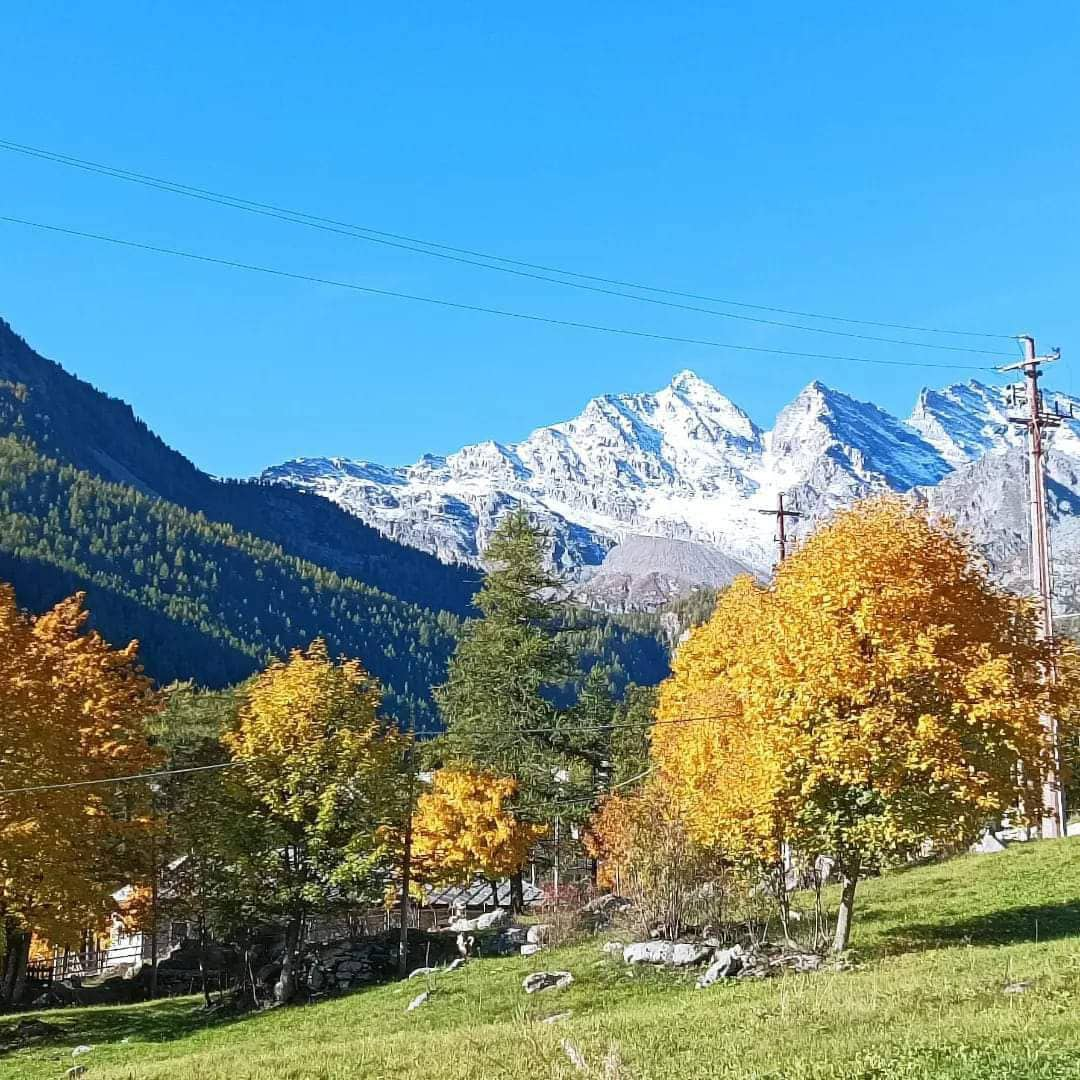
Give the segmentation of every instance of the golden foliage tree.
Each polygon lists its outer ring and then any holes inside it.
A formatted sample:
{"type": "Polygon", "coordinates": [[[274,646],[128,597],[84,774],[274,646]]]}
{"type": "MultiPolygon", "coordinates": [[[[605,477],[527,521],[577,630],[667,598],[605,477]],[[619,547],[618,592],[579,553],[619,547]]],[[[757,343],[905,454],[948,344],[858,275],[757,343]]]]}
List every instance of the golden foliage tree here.
{"type": "Polygon", "coordinates": [[[712,620],[696,630],[679,651],[660,695],[660,720],[715,715],[712,721],[657,726],[651,746],[668,791],[679,801],[699,839],[775,864],[785,843],[808,855],[835,858],[844,883],[834,946],[846,949],[855,890],[860,874],[884,861],[908,857],[927,845],[963,845],[986,823],[1007,814],[1037,813],[1053,756],[1040,717],[1076,696],[1076,675],[1068,674],[1051,689],[1043,679],[1052,648],[1038,638],[1030,603],[997,589],[956,531],[895,500],[874,500],[839,515],[781,566],[771,589],[742,578],[721,597],[712,620]]]}
{"type": "MultiPolygon", "coordinates": [[[[157,708],[157,699],[137,663],[137,644],[113,650],[96,631],[86,632],[82,593],[69,598],[35,620],[20,611],[11,587],[0,584],[0,789],[78,784],[147,770],[157,761],[145,737],[145,720],[157,708]]],[[[143,784],[93,784],[89,786],[59,786],[47,791],[0,796],[0,917],[8,947],[6,997],[14,997],[20,962],[10,963],[14,953],[28,954],[31,934],[58,944],[75,944],[86,929],[102,929],[115,905],[112,893],[147,870],[150,827],[148,792],[143,784]]]]}
{"type": "Polygon", "coordinates": [[[243,778],[259,806],[266,829],[263,841],[264,897],[269,910],[286,918],[286,957],[275,993],[280,1001],[291,1001],[296,989],[295,973],[306,913],[337,902],[350,903],[380,898],[392,867],[391,834],[388,828],[403,819],[409,785],[402,780],[409,740],[380,717],[381,688],[356,660],[333,661],[321,639],[304,649],[293,650],[286,660],[274,662],[247,687],[236,730],[224,738],[234,759],[243,763],[243,778]]]}
{"type": "Polygon", "coordinates": [[[444,768],[435,772],[430,789],[419,796],[413,829],[413,868],[418,880],[439,884],[467,884],[480,877],[490,880],[511,876],[520,872],[532,847],[547,831],[546,827],[519,820],[509,806],[517,792],[517,781],[487,772],[444,768]]]}

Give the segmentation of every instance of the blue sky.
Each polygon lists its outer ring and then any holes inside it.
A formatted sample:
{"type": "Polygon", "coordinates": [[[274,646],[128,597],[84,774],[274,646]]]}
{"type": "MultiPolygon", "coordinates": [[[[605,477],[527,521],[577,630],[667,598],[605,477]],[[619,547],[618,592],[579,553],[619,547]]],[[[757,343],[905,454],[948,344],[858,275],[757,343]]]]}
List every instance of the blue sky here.
{"type": "MultiPolygon", "coordinates": [[[[599,275],[782,307],[925,325],[1034,333],[1066,350],[1057,385],[1075,388],[1080,170],[1080,6],[1069,3],[768,4],[655,4],[438,5],[68,2],[6,4],[0,137],[382,229],[599,275]]],[[[762,356],[525,323],[232,271],[0,224],[0,313],[39,350],[132,405],[170,443],[213,472],[242,476],[294,455],[339,454],[398,464],[486,437],[509,440],[574,413],[595,393],[658,388],[685,366],[710,379],[764,424],[813,377],[906,414],[920,385],[946,383],[973,373],[762,356]]],[[[678,336],[881,358],[982,364],[985,358],[845,340],[639,304],[411,255],[0,152],[0,213],[394,290],[678,336]]]]}

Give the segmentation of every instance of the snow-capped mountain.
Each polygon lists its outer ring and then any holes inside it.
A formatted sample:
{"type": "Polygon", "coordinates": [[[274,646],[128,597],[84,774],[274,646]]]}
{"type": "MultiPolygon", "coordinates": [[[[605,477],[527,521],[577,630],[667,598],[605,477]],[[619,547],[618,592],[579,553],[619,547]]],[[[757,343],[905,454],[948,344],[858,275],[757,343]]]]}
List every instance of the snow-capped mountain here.
{"type": "MultiPolygon", "coordinates": [[[[262,480],[305,488],[333,500],[385,534],[450,561],[477,563],[495,524],[508,509],[523,506],[554,535],[553,562],[579,583],[582,597],[602,607],[650,608],[696,584],[722,584],[740,571],[766,575],[774,560],[774,520],[758,511],[774,508],[779,491],[805,516],[799,525],[804,531],[839,507],[872,493],[917,491],[931,504],[956,516],[1006,569],[1015,563],[1025,538],[1022,432],[1010,423],[1002,389],[974,382],[921,392],[908,421],[814,381],[780,412],[771,430],[763,431],[733,402],[691,371],[682,371],[660,391],[595,397],[575,419],[540,428],[519,443],[482,442],[445,457],[426,455],[412,466],[394,467],[340,458],[298,459],[263,471],[262,480]]],[[[1056,518],[1071,516],[1080,498],[1080,422],[1066,421],[1054,435],[1050,466],[1056,518]]],[[[1060,397],[1066,414],[1071,400],[1060,397]]]]}

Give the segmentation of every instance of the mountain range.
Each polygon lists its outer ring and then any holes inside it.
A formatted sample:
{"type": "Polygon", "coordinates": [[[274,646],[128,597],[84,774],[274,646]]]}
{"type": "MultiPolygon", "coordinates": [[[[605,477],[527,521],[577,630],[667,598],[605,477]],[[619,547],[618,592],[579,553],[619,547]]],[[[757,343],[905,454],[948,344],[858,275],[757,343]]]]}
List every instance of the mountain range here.
{"type": "MultiPolygon", "coordinates": [[[[814,380],[781,412],[767,431],[709,382],[686,370],[657,392],[610,394],[592,399],[574,419],[539,428],[519,443],[480,442],[446,456],[426,455],[404,468],[345,458],[302,458],[265,469],[262,481],[322,495],[386,536],[454,564],[477,566],[496,521],[511,507],[524,507],[553,534],[553,564],[576,583],[578,597],[592,606],[614,610],[652,610],[696,585],[722,586],[742,571],[765,577],[775,561],[773,510],[780,492],[800,515],[794,534],[804,536],[831,513],[861,497],[890,492],[906,494],[953,518],[975,539],[1006,583],[1022,588],[1026,577],[1027,511],[1023,429],[1011,422],[1004,388],[974,381],[921,391],[906,420],[814,380]]],[[[1070,608],[1080,545],[1080,420],[1065,419],[1052,436],[1048,462],[1056,552],[1064,572],[1059,598],[1070,608]]],[[[1077,399],[1054,393],[1045,402],[1068,417],[1077,399]]]]}
{"type": "MultiPolygon", "coordinates": [[[[40,355],[0,319],[0,580],[13,584],[20,604],[36,611],[77,590],[85,591],[93,625],[115,644],[138,637],[144,667],[160,682],[188,678],[213,687],[236,682],[289,649],[322,635],[333,652],[358,657],[384,684],[386,712],[420,729],[437,723],[430,690],[442,681],[462,619],[474,613],[472,598],[481,576],[473,566],[450,564],[385,536],[329,500],[287,486],[212,478],[162,441],[129,408],[40,355]]],[[[666,674],[667,658],[658,622],[635,624],[584,612],[577,614],[574,633],[586,666],[601,662],[618,685],[656,682],[666,674]]]]}

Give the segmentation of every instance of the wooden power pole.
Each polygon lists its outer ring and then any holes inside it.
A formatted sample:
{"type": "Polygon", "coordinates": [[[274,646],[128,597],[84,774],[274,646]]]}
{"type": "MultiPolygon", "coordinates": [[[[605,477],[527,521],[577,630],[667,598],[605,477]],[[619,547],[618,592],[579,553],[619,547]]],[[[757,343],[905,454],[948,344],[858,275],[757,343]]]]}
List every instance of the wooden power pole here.
{"type": "MultiPolygon", "coordinates": [[[[1033,590],[1038,606],[1040,636],[1047,641],[1053,638],[1052,578],[1049,525],[1047,509],[1045,452],[1047,431],[1060,425],[1062,417],[1044,409],[1039,384],[1043,364],[1060,359],[1060,349],[1043,356],[1036,355],[1034,338],[1023,334],[1019,339],[1023,352],[1023,360],[998,369],[1003,372],[1018,371],[1025,377],[1022,387],[1012,387],[1011,404],[1026,406],[1026,415],[1010,417],[1011,421],[1026,430],[1029,461],[1028,469],[1031,559],[1033,590]]],[[[1044,719],[1055,762],[1053,772],[1047,778],[1043,793],[1044,811],[1041,834],[1046,838],[1066,836],[1066,819],[1063,790],[1060,781],[1060,758],[1056,717],[1048,716],[1044,719]]],[[[1054,679],[1053,668],[1047,672],[1047,678],[1054,679]]]]}
{"type": "Polygon", "coordinates": [[[412,846],[415,784],[415,773],[413,747],[411,742],[404,758],[408,772],[407,803],[404,827],[400,906],[399,911],[400,924],[399,931],[398,970],[399,978],[405,978],[408,973],[408,934],[409,926],[412,846]]]}
{"type": "Polygon", "coordinates": [[[784,495],[781,491],[777,497],[777,506],[776,510],[768,509],[758,509],[759,513],[775,516],[777,520],[777,534],[775,538],[779,551],[778,563],[782,563],[786,559],[788,542],[786,527],[786,518],[798,518],[802,516],[799,512],[787,509],[784,505],[784,495]]]}

